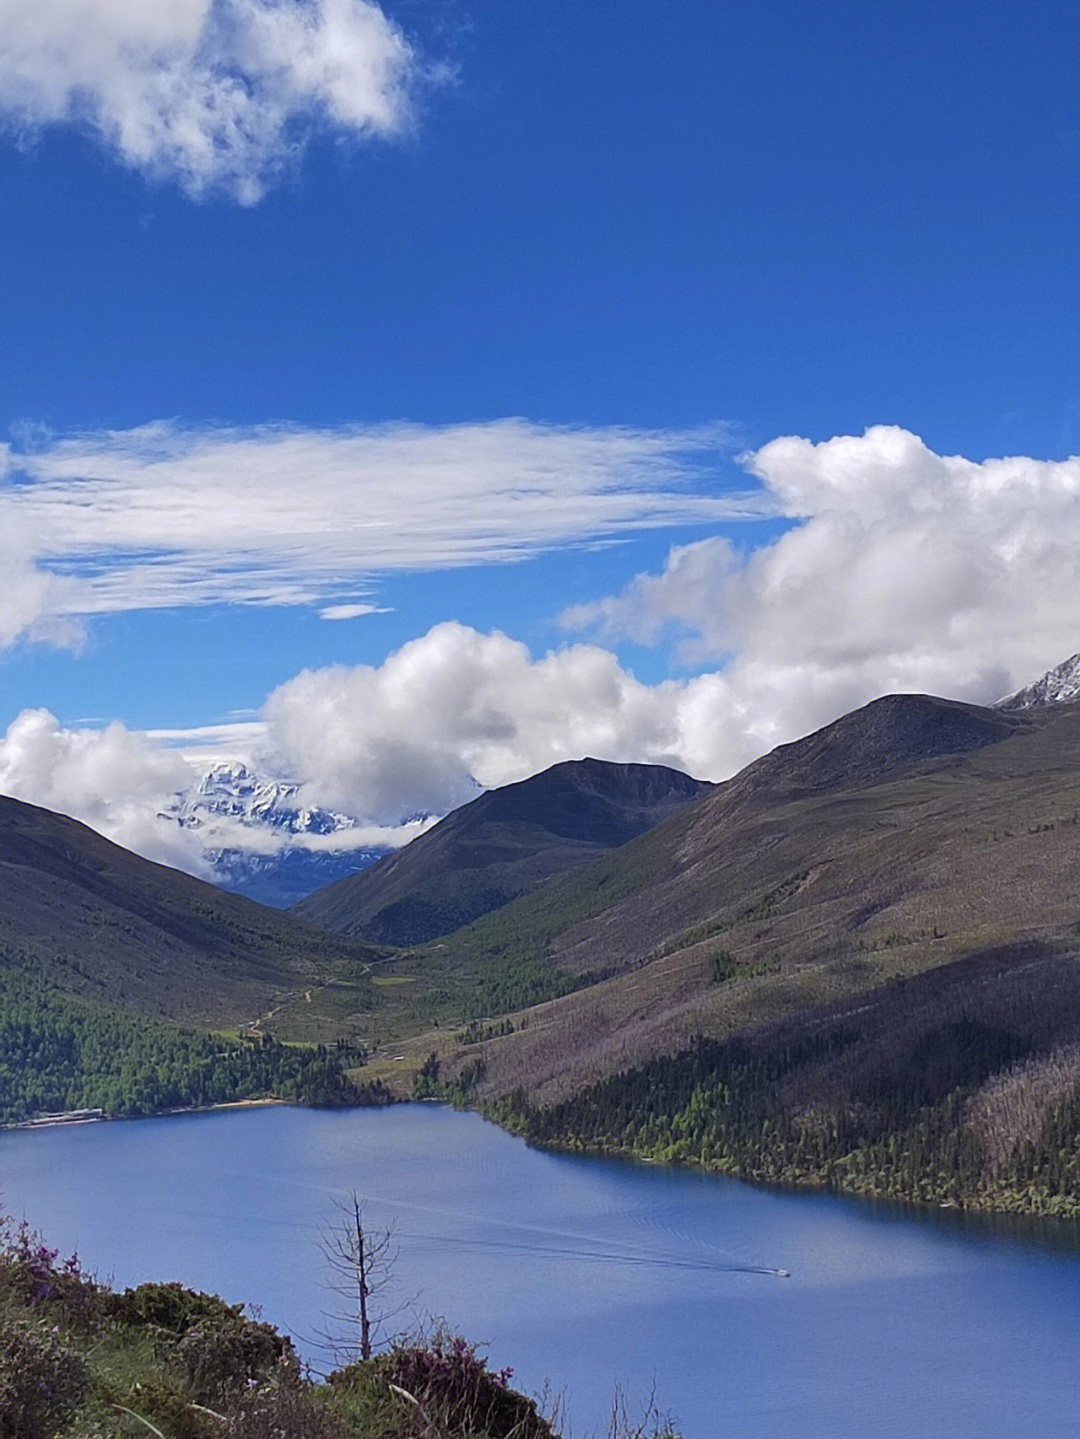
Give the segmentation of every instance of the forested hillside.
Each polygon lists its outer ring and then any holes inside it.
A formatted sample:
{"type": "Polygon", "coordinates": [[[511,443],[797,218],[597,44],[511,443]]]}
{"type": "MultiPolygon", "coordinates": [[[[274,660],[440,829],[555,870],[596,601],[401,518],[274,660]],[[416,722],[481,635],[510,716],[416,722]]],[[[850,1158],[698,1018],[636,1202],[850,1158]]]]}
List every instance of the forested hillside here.
{"type": "MultiPolygon", "coordinates": [[[[542,1104],[556,1101],[620,1068],[683,1048],[697,1037],[724,1038],[826,1003],[847,1002],[885,985],[989,952],[1008,952],[1037,938],[1065,954],[1074,943],[1080,911],[1080,706],[1020,720],[912,695],[876,703],[758,763],[675,817],[588,866],[546,884],[408,960],[409,973],[452,994],[459,983],[458,1014],[514,1018],[515,1033],[486,1048],[483,1097],[492,1098],[523,1088],[542,1104]],[[816,764],[823,752],[858,756],[850,774],[834,759],[826,788],[816,764]],[[515,1021],[532,1005],[526,1026],[515,1021]]],[[[418,1040],[455,1062],[445,1027],[418,1040]]]]}
{"type": "Polygon", "coordinates": [[[724,1041],[700,1039],[685,1051],[610,1077],[557,1105],[507,1110],[532,1142],[686,1164],[758,1181],[815,1184],[879,1197],[1080,1217],[1080,953],[1056,954],[1035,946],[1017,955],[985,956],[886,987],[860,1005],[811,1010],[790,1021],[724,1041]]]}
{"type": "Polygon", "coordinates": [[[807,1182],[902,1198],[1080,1213],[1080,1102],[1080,706],[1009,715],[917,696],[893,696],[773,753],[680,814],[585,868],[560,877],[406,960],[416,978],[447,990],[460,981],[459,1024],[428,1030],[406,1047],[424,1091],[484,1106],[540,1142],[671,1159],[759,1179],[807,1182]]]}
{"type": "Polygon", "coordinates": [[[384,1102],[389,1097],[380,1085],[366,1085],[346,1076],[347,1068],[355,1068],[363,1056],[343,1046],[288,1046],[267,1037],[241,1041],[169,1027],[130,1015],[100,1009],[62,995],[38,968],[10,950],[0,950],[0,1124],[22,1122],[42,1113],[99,1107],[109,1116],[131,1116],[268,1097],[318,1106],[384,1102]]]}
{"type": "Polygon", "coordinates": [[[316,932],[279,912],[224,892],[185,873],[142,859],[67,817],[0,796],[0,942],[32,958],[66,993],[173,1022],[212,1027],[245,1024],[299,994],[310,995],[305,1033],[319,1034],[320,988],[329,984],[349,991],[353,1010],[370,1006],[374,999],[368,971],[381,952],[316,932]]]}

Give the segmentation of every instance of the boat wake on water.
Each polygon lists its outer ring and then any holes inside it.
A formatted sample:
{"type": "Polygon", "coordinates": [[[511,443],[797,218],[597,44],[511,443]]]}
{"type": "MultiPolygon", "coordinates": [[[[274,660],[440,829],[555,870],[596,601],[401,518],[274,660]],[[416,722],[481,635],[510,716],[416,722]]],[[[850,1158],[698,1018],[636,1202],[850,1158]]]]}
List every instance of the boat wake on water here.
{"type": "Polygon", "coordinates": [[[540,1258],[573,1262],[607,1263],[622,1266],[639,1266],[707,1272],[755,1274],[774,1277],[791,1277],[788,1270],[768,1266],[716,1259],[633,1250],[612,1245],[600,1247],[602,1242],[596,1241],[592,1248],[542,1243],[538,1233],[534,1239],[504,1240],[416,1231],[407,1233],[398,1231],[399,1238],[444,1245],[448,1248],[471,1248],[488,1251],[494,1250],[527,1258],[540,1258]]]}
{"type": "MultiPolygon", "coordinates": [[[[470,1212],[377,1195],[361,1196],[361,1205],[372,1229],[389,1233],[393,1240],[431,1246],[440,1251],[496,1252],[520,1258],[711,1273],[742,1274],[789,1278],[789,1270],[741,1258],[693,1235],[675,1234],[686,1243],[681,1250],[607,1241],[592,1235],[490,1217],[470,1212]],[[450,1221],[447,1231],[399,1226],[396,1216],[405,1212],[450,1221]],[[501,1235],[483,1231],[502,1231],[501,1235]]],[[[204,1211],[176,1210],[190,1219],[231,1219],[248,1227],[289,1228],[318,1231],[318,1226],[264,1215],[255,1220],[204,1211]]]]}
{"type": "Polygon", "coordinates": [[[388,1209],[423,1213],[458,1222],[473,1229],[511,1231],[507,1238],[476,1233],[470,1234],[394,1229],[395,1238],[444,1246],[449,1249],[494,1250],[527,1258],[686,1270],[704,1273],[754,1274],[769,1277],[790,1278],[789,1270],[741,1259],[700,1240],[691,1240],[693,1247],[705,1253],[679,1252],[642,1245],[615,1244],[591,1235],[508,1220],[498,1220],[476,1214],[379,1196],[368,1196],[368,1202],[388,1209]]]}

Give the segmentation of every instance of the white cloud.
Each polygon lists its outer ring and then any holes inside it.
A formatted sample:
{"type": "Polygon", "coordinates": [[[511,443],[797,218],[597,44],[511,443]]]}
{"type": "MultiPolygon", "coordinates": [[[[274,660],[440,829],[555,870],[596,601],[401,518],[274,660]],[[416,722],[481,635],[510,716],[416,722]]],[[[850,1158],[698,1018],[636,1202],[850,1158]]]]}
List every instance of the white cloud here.
{"type": "Polygon", "coordinates": [[[63,727],[49,711],[23,710],[0,738],[0,793],[78,819],[111,840],[150,859],[213,880],[213,852],[229,849],[270,856],[289,850],[336,852],[399,847],[417,836],[425,826],[424,820],[384,823],[368,820],[332,834],[288,833],[199,808],[197,824],[177,822],[177,802],[182,794],[190,799],[201,776],[215,763],[239,761],[257,765],[266,753],[266,727],[261,722],[204,727],[192,730],[130,731],[122,725],[63,727]]]}
{"type": "Polygon", "coordinates": [[[522,644],[497,631],[485,634],[455,622],[444,622],[390,655],[380,666],[334,667],[302,672],[269,695],[264,711],[267,747],[277,769],[300,781],[306,801],[390,820],[410,811],[442,813],[474,796],[476,783],[488,788],[519,780],[561,761],[589,756],[616,761],[670,764],[702,778],[722,779],[781,740],[792,738],[860,702],[856,677],[826,673],[809,664],[784,672],[790,689],[779,689],[775,669],[746,662],[733,675],[714,672],[650,685],[637,680],[610,651],[594,645],[573,645],[537,658],[522,644]]]}
{"type": "Polygon", "coordinates": [[[564,626],[654,643],[667,631],[680,640],[688,660],[722,659],[728,707],[743,712],[769,741],[790,738],[872,697],[890,691],[928,691],[987,703],[1080,648],[1080,460],[1053,462],[1013,458],[977,462],[935,454],[906,430],[880,427],[816,445],[799,438],[778,439],[743,460],[792,527],[756,551],[742,552],[720,537],[672,549],[661,574],[637,576],[620,594],[565,612],[564,626]]]}
{"type": "Polygon", "coordinates": [[[710,722],[711,708],[704,700],[712,679],[645,686],[620,666],[614,654],[592,645],[574,646],[534,659],[525,646],[498,632],[482,634],[459,623],[447,621],[390,655],[381,666],[335,667],[303,672],[271,693],[264,710],[269,742],[281,769],[301,780],[311,801],[387,818],[412,810],[442,812],[474,796],[476,781],[486,787],[512,782],[562,760],[590,755],[608,759],[700,764],[702,756],[699,727],[710,722]]]}
{"type": "Polygon", "coordinates": [[[265,749],[265,725],[258,719],[246,719],[196,727],[151,729],[144,732],[145,737],[151,744],[175,750],[191,765],[203,772],[216,763],[239,762],[251,767],[255,764],[255,757],[265,749]]]}
{"type": "Polygon", "coordinates": [[[320,618],[327,621],[345,621],[374,614],[390,612],[386,607],[380,607],[370,603],[343,603],[324,607],[320,611],[320,618]]]}
{"type": "Polygon", "coordinates": [[[166,422],[127,431],[35,438],[19,449],[0,445],[0,534],[25,536],[29,568],[5,638],[27,632],[47,610],[61,618],[132,609],[224,603],[317,605],[328,620],[360,614],[373,579],[386,573],[516,561],[551,548],[608,542],[638,530],[752,513],[757,501],[717,493],[712,469],[724,433],[717,427],[681,432],[556,427],[511,420],[440,428],[412,425],[317,431],[282,426],[253,429],[184,429],[166,422]]]}
{"type": "Polygon", "coordinates": [[[183,757],[114,722],[103,729],[66,729],[45,709],[20,712],[0,741],[0,793],[65,814],[87,824],[110,839],[157,861],[205,872],[200,845],[176,826],[157,817],[179,790],[192,783],[196,774],[183,757]]]}
{"type": "Polygon", "coordinates": [[[394,137],[410,128],[417,89],[427,76],[418,52],[373,0],[37,0],[0,0],[0,114],[13,128],[31,133],[47,125],[73,123],[87,129],[129,168],[179,183],[192,197],[220,191],[247,205],[255,202],[300,152],[313,128],[356,137],[394,137]]]}
{"type": "MultiPolygon", "coordinates": [[[[132,738],[113,726],[93,742],[60,734],[50,716],[20,717],[0,751],[0,791],[21,775],[24,797],[73,811],[131,844],[138,828],[115,794],[147,798],[165,783],[147,746],[167,745],[193,759],[240,750],[262,767],[303,783],[303,797],[379,824],[396,824],[404,812],[442,812],[485,787],[517,780],[560,760],[582,756],[673,763],[703,778],[721,779],[777,743],[797,737],[883,692],[919,690],[989,702],[1080,648],[1080,461],[971,460],[933,455],[914,435],[884,428],[818,445],[799,439],[777,440],[744,460],[763,492],[750,500],[704,498],[689,481],[698,471],[671,438],[620,432],[552,432],[510,421],[468,432],[392,431],[346,437],[339,470],[299,489],[312,522],[305,530],[283,478],[265,485],[266,506],[250,504],[252,478],[264,472],[259,440],[198,439],[191,455],[171,456],[176,437],[166,428],[161,489],[105,444],[109,473],[91,510],[114,557],[175,505],[183,559],[162,560],[154,598],[172,592],[171,564],[182,565],[206,591],[247,582],[227,561],[254,508],[249,553],[283,585],[291,572],[314,590],[344,568],[335,534],[365,517],[376,523],[374,570],[495,552],[497,559],[639,525],[680,509],[783,513],[790,528],[747,553],[717,537],[672,549],[662,573],[637,577],[622,593],[569,613],[565,622],[654,643],[670,633],[713,668],[689,678],[643,684],[600,644],[572,644],[539,658],[507,635],[442,623],[376,665],[303,671],[269,696],[258,724],[132,738]],[[184,490],[200,467],[223,487],[222,504],[211,514],[209,481],[184,490]],[[396,528],[377,480],[397,469],[396,528]],[[266,509],[285,526],[289,543],[275,550],[266,509]],[[14,739],[38,759],[11,761],[14,739]],[[503,521],[493,495],[502,495],[513,516],[503,521]],[[220,549],[212,545],[212,519],[224,533],[220,549]],[[482,472],[472,462],[479,446],[488,452],[482,472]],[[323,569],[317,557],[324,542],[332,551],[323,569]],[[238,461],[239,477],[226,474],[229,455],[238,461]]],[[[52,447],[43,472],[18,489],[37,531],[59,533],[68,559],[87,544],[64,446],[52,447]]],[[[284,476],[307,449],[328,461],[322,439],[286,434],[270,475],[284,476]]],[[[139,588],[115,558],[86,580],[97,597],[139,588]]]]}
{"type": "Polygon", "coordinates": [[[21,640],[49,643],[55,647],[79,650],[85,636],[85,628],[78,613],[88,601],[88,592],[80,580],[52,573],[38,563],[28,536],[0,526],[0,573],[4,577],[0,590],[0,651],[21,640]]]}
{"type": "Polygon", "coordinates": [[[577,644],[538,659],[505,635],[441,624],[375,668],[329,669],[302,674],[273,693],[265,709],[270,741],[325,802],[355,802],[375,813],[392,810],[395,802],[442,810],[467,796],[470,775],[489,786],[516,780],[559,760],[589,754],[608,759],[674,763],[703,778],[722,779],[778,743],[796,738],[884,692],[919,690],[988,703],[1080,648],[1080,461],[1047,462],[1018,458],[980,462],[935,455],[907,431],[881,428],[817,445],[801,439],[779,439],[743,461],[764,489],[759,508],[788,517],[789,529],[756,550],[742,551],[722,537],[673,548],[661,574],[639,576],[620,594],[566,613],[564,623],[653,644],[672,633],[696,665],[720,665],[690,678],[644,685],[600,646],[577,644]]]}

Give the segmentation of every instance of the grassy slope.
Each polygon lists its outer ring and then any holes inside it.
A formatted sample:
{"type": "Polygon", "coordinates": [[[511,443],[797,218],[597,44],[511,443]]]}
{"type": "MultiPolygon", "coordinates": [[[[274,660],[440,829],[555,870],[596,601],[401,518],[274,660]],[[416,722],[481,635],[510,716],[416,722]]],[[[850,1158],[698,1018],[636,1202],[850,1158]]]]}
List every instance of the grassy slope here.
{"type": "Polygon", "coordinates": [[[321,1039],[342,1032],[342,1013],[370,1007],[374,994],[367,971],[380,952],[315,932],[287,916],[223,892],[186,874],[143,860],[68,818],[7,798],[0,798],[0,944],[16,949],[36,963],[67,993],[168,1021],[209,1026],[233,1026],[249,1022],[283,1006],[292,1009],[296,1036],[321,1039]]]}
{"type": "MultiPolygon", "coordinates": [[[[840,1022],[855,1028],[843,1063],[853,1075],[872,1062],[903,1085],[907,1056],[933,1044],[943,995],[958,1021],[1010,1033],[1015,1041],[971,1089],[972,1112],[994,1111],[982,1126],[1009,1147],[1025,1125],[1038,1127],[1073,1082],[1072,1045],[1080,1046],[1080,1011],[1066,1000],[1080,976],[1080,706],[1026,718],[1019,724],[976,710],[945,716],[962,753],[918,758],[920,738],[903,715],[898,746],[896,714],[849,768],[840,759],[831,791],[820,784],[831,745],[818,735],[752,768],[693,809],[579,872],[553,882],[449,940],[429,956],[428,982],[451,991],[454,974],[472,984],[524,956],[555,984],[595,981],[511,1017],[514,1033],[463,1044],[461,1028],[426,1032],[408,1048],[413,1064],[433,1049],[441,1056],[443,1079],[469,1069],[469,1097],[493,1102],[522,1090],[541,1107],[566,1100],[609,1075],[679,1051],[697,1037],[775,1036],[778,1023],[813,1034],[840,1022]]],[[[841,1108],[854,1101],[836,1073],[811,1064],[790,1075],[795,1110],[821,1100],[841,1108]]]]}
{"type": "Polygon", "coordinates": [[[295,906],[294,914],[331,931],[398,945],[422,943],[451,932],[560,873],[587,863],[606,849],[623,844],[711,788],[663,766],[613,764],[589,759],[563,763],[521,782],[490,791],[456,811],[397,854],[313,894],[295,906]]]}

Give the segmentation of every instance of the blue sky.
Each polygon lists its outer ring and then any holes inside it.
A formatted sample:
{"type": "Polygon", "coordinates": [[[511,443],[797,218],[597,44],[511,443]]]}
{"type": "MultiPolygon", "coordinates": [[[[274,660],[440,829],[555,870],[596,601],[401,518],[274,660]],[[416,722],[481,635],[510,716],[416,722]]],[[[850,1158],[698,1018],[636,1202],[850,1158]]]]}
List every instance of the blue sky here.
{"type": "Polygon", "coordinates": [[[47,738],[0,740],[0,784],[99,821],[130,800],[115,767],[87,780],[94,731],[112,721],[132,732],[257,723],[259,753],[328,801],[390,815],[404,776],[431,775],[410,799],[444,805],[467,773],[497,783],[588,743],[616,758],[667,758],[715,775],[887,688],[933,688],[985,701],[1079,648],[1080,394],[1076,360],[1079,110],[1074,75],[1080,16],[1067,4],[645,3],[515,5],[485,0],[184,0],[148,11],[133,0],[0,0],[0,443],[0,555],[9,579],[0,608],[0,733],[28,711],[48,710],[47,738]],[[43,778],[61,751],[80,772],[66,791],[43,778]],[[411,729],[417,711],[440,714],[446,731],[411,729]],[[468,692],[440,687],[446,674],[472,674],[468,692]],[[520,647],[513,660],[489,639],[496,630],[520,647]]]}

